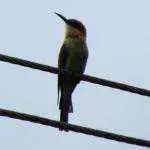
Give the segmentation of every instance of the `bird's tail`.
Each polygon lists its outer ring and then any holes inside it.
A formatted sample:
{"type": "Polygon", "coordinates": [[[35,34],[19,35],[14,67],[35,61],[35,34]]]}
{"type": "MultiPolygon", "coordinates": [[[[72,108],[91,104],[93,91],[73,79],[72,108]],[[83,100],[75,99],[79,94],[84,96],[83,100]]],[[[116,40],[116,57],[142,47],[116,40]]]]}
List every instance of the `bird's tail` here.
{"type": "MultiPolygon", "coordinates": [[[[68,123],[68,117],[69,113],[73,112],[72,101],[71,94],[69,94],[69,95],[64,93],[64,95],[62,92],[60,99],[59,110],[60,108],[60,122],[68,123]]],[[[69,130],[60,126],[59,130],[63,130],[67,131],[69,130]]]]}

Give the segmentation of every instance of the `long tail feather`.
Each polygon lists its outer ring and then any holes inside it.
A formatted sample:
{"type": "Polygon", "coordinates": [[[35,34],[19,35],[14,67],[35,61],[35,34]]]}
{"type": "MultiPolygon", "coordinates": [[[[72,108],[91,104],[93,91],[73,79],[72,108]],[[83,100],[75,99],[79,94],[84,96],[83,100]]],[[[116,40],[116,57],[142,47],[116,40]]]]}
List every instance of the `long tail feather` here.
{"type": "MultiPolygon", "coordinates": [[[[72,112],[72,105],[71,98],[71,94],[67,95],[69,94],[64,94],[62,93],[61,95],[59,109],[61,110],[60,115],[60,122],[63,122],[68,123],[68,117],[70,112],[72,112]]],[[[62,128],[64,127],[60,127],[59,130],[63,130],[67,131],[69,130],[62,128]]]]}

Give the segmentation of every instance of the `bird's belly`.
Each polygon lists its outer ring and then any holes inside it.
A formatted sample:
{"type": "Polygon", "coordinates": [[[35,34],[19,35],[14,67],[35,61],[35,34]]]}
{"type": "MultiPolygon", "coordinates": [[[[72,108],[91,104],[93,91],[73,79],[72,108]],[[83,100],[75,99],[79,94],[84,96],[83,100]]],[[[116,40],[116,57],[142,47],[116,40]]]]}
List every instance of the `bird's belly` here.
{"type": "Polygon", "coordinates": [[[79,51],[75,51],[70,54],[70,58],[68,60],[66,64],[66,69],[69,71],[76,73],[82,73],[83,71],[83,66],[82,68],[83,62],[82,55],[83,57],[82,51],[78,52],[79,51]]]}

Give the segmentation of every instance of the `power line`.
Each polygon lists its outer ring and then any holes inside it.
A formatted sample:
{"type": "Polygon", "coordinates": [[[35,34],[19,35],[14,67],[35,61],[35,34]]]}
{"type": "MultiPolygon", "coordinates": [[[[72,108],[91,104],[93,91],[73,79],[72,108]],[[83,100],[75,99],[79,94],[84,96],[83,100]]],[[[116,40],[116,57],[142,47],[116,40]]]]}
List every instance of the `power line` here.
{"type": "Polygon", "coordinates": [[[61,126],[75,132],[80,133],[81,133],[98,137],[101,137],[107,139],[113,140],[130,144],[141,146],[150,147],[150,141],[136,138],[122,135],[117,134],[100,130],[98,130],[81,126],[71,124],[67,124],[62,122],[57,121],[46,118],[41,117],[33,115],[22,113],[14,111],[4,109],[0,109],[0,116],[3,116],[8,117],[25,121],[28,121],[41,124],[43,125],[50,126],[57,128],[59,128],[61,126]]]}
{"type": "MultiPolygon", "coordinates": [[[[4,109],[0,109],[0,116],[6,116],[11,118],[23,120],[50,126],[57,128],[58,128],[61,126],[75,132],[81,133],[94,136],[101,137],[108,139],[114,140],[127,143],[141,146],[150,147],[150,141],[145,140],[126,136],[99,130],[94,129],[80,126],[71,124],[68,124],[45,118],[28,114],[22,113],[17,112],[4,109]]],[[[117,82],[111,81],[104,79],[99,78],[87,75],[81,75],[75,74],[75,78],[76,77],[84,81],[90,82],[92,83],[110,87],[130,92],[135,93],[146,96],[150,96],[150,90],[140,88],[117,82]]],[[[56,74],[58,73],[58,71],[62,72],[63,73],[67,71],[63,70],[59,70],[57,68],[46,65],[41,64],[34,62],[33,62],[26,60],[20,59],[15,57],[11,57],[6,55],[0,54],[0,61],[6,62],[23,66],[28,67],[33,69],[37,69],[42,71],[49,72],[56,74]]]]}
{"type": "MultiPolygon", "coordinates": [[[[77,75],[76,73],[75,77],[82,79],[81,80],[96,84],[97,84],[110,87],[113,88],[122,90],[127,91],[132,93],[141,94],[139,95],[149,96],[150,98],[150,90],[145,89],[137,87],[136,87],[121,83],[108,80],[87,75],[77,75]]],[[[21,59],[15,57],[11,57],[6,55],[0,54],[0,61],[6,62],[19,65],[35,69],[42,70],[40,71],[50,72],[56,74],[58,73],[58,69],[56,67],[52,67],[50,66],[37,63],[21,59]]],[[[66,71],[65,70],[61,70],[62,73],[66,71]]]]}

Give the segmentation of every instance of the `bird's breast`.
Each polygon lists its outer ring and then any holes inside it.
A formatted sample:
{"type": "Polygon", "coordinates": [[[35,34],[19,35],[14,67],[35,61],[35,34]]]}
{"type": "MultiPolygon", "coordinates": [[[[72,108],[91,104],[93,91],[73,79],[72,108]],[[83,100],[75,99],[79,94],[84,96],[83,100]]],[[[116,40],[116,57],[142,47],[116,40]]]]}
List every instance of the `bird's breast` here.
{"type": "Polygon", "coordinates": [[[78,39],[68,39],[70,40],[66,41],[66,44],[65,42],[68,52],[68,58],[66,62],[66,68],[69,72],[70,71],[77,73],[83,72],[83,63],[84,63],[83,61],[85,58],[87,54],[87,49],[86,44],[85,42],[78,39]]]}

